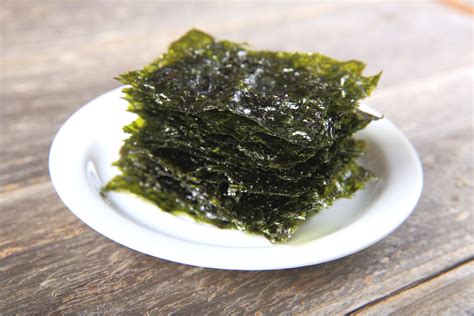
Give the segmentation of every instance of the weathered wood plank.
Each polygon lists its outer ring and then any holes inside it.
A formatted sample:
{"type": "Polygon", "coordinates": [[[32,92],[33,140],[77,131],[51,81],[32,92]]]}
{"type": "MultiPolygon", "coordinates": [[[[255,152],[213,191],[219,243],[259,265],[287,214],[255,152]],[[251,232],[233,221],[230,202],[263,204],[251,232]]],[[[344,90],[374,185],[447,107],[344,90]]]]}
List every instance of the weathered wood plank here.
{"type": "Polygon", "coordinates": [[[378,315],[382,314],[401,315],[413,315],[422,313],[426,315],[443,314],[468,315],[472,315],[474,311],[472,304],[472,299],[474,296],[474,261],[470,261],[464,264],[437,276],[427,281],[417,285],[409,289],[359,311],[358,314],[363,315],[378,315]]]}

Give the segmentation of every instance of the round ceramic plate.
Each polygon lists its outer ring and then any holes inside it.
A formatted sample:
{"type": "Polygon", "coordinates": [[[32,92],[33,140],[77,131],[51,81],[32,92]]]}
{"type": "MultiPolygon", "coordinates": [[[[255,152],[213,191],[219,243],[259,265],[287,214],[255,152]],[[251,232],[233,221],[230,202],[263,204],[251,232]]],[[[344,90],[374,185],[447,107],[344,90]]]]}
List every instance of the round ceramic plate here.
{"type": "Polygon", "coordinates": [[[127,135],[122,132],[122,127],[132,121],[136,116],[126,111],[127,103],[121,99],[122,93],[120,88],[105,94],[88,103],[75,113],[62,127],[55,138],[50,152],[49,165],[52,182],[60,197],[72,212],[94,230],[123,245],[149,255],[181,263],[212,268],[248,270],[264,270],[289,268],[317,264],[349,255],[367,247],[382,239],[399,226],[410,214],[418,201],[422,187],[422,167],[416,152],[408,140],[398,128],[385,118],[372,123],[355,136],[367,142],[367,152],[361,162],[376,174],[379,180],[370,184],[351,199],[341,199],[332,206],[307,220],[287,244],[272,244],[263,237],[235,230],[225,230],[203,223],[198,223],[185,216],[176,216],[162,211],[154,205],[127,193],[111,193],[104,197],[100,196],[100,188],[119,171],[110,164],[119,158],[119,149],[127,135]]]}

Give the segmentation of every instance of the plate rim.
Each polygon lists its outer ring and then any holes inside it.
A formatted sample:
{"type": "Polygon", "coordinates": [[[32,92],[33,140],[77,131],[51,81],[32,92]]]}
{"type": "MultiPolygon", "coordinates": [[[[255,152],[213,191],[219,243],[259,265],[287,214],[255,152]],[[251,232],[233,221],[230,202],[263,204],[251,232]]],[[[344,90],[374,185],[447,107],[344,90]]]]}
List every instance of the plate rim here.
{"type": "MultiPolygon", "coordinates": [[[[114,99],[122,94],[123,86],[105,93],[93,99],[82,106],[67,119],[54,137],[49,154],[49,171],[51,180],[58,195],[70,211],[83,222],[97,232],[118,243],[134,250],[159,258],[179,263],[202,267],[233,270],[272,270],[293,268],[317,264],[334,260],[353,254],[373,245],[383,239],[394,231],[408,218],[415,208],[421,195],[423,186],[423,171],[421,161],[413,145],[401,130],[387,118],[380,120],[397,136],[410,160],[415,173],[411,182],[413,191],[404,202],[404,209],[394,222],[383,229],[373,228],[380,230],[371,238],[360,238],[342,251],[336,251],[323,246],[327,251],[325,255],[313,256],[307,256],[308,252],[318,250],[318,247],[312,247],[313,241],[300,244],[282,245],[276,245],[266,248],[239,248],[198,244],[149,231],[145,233],[145,228],[119,214],[99,196],[88,195],[86,199],[73,194],[74,189],[83,187],[87,181],[79,179],[79,170],[71,170],[63,160],[64,149],[67,143],[76,139],[68,139],[71,129],[78,120],[94,107],[110,98],[114,99]],[[101,213],[93,214],[87,211],[91,208],[100,209],[101,213]],[[133,237],[145,234],[148,242],[144,243],[142,238],[133,237]],[[122,227],[127,227],[129,234],[124,234],[122,227]],[[214,255],[203,255],[206,250],[214,255]],[[248,260],[248,255],[258,259],[248,260]],[[200,252],[195,251],[198,247],[200,252]]],[[[333,242],[342,243],[346,240],[355,241],[350,232],[362,224],[360,217],[349,225],[318,239],[320,244],[322,239],[332,235],[333,242]]],[[[376,112],[372,108],[368,107],[372,112],[376,112]]]]}

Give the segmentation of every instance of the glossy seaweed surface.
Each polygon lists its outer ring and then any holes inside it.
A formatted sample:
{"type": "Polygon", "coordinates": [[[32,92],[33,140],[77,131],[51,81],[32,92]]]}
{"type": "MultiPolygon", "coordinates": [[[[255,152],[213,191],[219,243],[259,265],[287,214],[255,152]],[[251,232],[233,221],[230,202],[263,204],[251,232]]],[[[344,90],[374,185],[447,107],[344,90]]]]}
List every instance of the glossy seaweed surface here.
{"type": "Polygon", "coordinates": [[[356,159],[363,153],[363,144],[350,136],[377,118],[358,109],[359,100],[368,96],[377,84],[380,74],[368,78],[362,75],[365,64],[354,60],[343,62],[315,53],[302,53],[254,51],[243,45],[227,41],[217,41],[209,35],[197,30],[192,30],[171,45],[168,51],[143,69],[122,74],[118,79],[128,86],[123,90],[130,105],[128,110],[137,114],[140,118],[123,128],[130,135],[121,149],[121,157],[115,164],[122,171],[104,187],[102,191],[129,191],[158,205],[162,210],[173,213],[184,212],[197,219],[225,228],[234,228],[263,235],[273,242],[285,242],[309,216],[329,206],[338,198],[349,197],[374,176],[356,163],[356,159]]]}

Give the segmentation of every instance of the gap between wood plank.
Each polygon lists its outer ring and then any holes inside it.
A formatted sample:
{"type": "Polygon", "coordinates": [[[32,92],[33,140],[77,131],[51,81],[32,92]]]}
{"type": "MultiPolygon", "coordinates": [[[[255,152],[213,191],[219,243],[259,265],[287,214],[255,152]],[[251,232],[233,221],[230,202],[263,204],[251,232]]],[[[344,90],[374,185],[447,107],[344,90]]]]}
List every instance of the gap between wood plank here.
{"type": "Polygon", "coordinates": [[[400,294],[408,290],[412,289],[425,283],[431,281],[460,267],[469,263],[474,260],[474,256],[471,256],[444,269],[422,278],[413,282],[394,291],[393,291],[386,295],[369,302],[345,314],[348,315],[357,315],[361,312],[386,300],[392,297],[400,294]]]}

